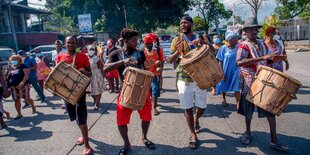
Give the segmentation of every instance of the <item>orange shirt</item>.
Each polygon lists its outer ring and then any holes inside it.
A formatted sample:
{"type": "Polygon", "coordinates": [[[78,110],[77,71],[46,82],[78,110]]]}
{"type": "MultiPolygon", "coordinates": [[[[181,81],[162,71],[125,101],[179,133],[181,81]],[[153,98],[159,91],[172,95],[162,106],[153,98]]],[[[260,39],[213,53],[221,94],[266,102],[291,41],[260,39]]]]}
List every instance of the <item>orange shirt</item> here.
{"type": "Polygon", "coordinates": [[[158,60],[160,60],[163,64],[164,60],[164,54],[162,49],[160,46],[160,51],[159,49],[160,54],[158,54],[157,49],[153,50],[150,52],[145,47],[144,52],[146,59],[144,64],[148,71],[152,72],[155,76],[159,75],[160,74],[156,71],[157,67],[155,63],[158,60]]]}

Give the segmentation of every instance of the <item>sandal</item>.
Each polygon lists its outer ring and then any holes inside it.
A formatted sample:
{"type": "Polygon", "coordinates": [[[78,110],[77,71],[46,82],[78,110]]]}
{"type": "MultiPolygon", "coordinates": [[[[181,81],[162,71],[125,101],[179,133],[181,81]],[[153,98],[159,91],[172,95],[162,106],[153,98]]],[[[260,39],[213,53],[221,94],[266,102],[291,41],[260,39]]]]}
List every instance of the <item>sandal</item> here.
{"type": "Polygon", "coordinates": [[[76,145],[83,145],[84,144],[84,140],[83,137],[82,137],[78,138],[78,140],[76,141],[76,145]]]}
{"type": "Polygon", "coordinates": [[[195,125],[195,133],[199,133],[201,128],[201,125],[200,127],[199,122],[196,122],[195,125]]]}
{"type": "Polygon", "coordinates": [[[190,137],[189,140],[190,138],[189,147],[191,149],[197,149],[198,145],[198,141],[197,138],[194,138],[190,137]]]}
{"type": "Polygon", "coordinates": [[[269,147],[272,149],[283,151],[289,151],[290,149],[290,147],[284,144],[280,143],[274,144],[276,143],[270,143],[269,147]]]}
{"type": "Polygon", "coordinates": [[[83,155],[93,155],[94,153],[93,149],[91,148],[89,149],[87,150],[89,151],[85,151],[85,148],[83,151],[83,155]]]}
{"type": "Polygon", "coordinates": [[[119,155],[127,155],[131,150],[131,148],[129,147],[125,147],[123,148],[119,151],[119,155]]]}
{"type": "Polygon", "coordinates": [[[22,115],[18,116],[17,116],[13,119],[16,120],[17,120],[23,117],[22,115]]]}
{"type": "Polygon", "coordinates": [[[242,135],[239,139],[241,143],[245,145],[249,145],[251,141],[252,137],[251,139],[251,134],[250,134],[246,132],[243,134],[242,135]]]}
{"type": "Polygon", "coordinates": [[[152,150],[156,149],[156,148],[155,144],[147,139],[145,139],[144,141],[143,139],[143,143],[148,149],[152,150]]]}
{"type": "Polygon", "coordinates": [[[9,112],[5,112],[6,118],[6,119],[10,119],[10,113],[9,112]]]}
{"type": "Polygon", "coordinates": [[[228,105],[226,101],[222,101],[222,105],[223,107],[227,107],[228,105]]]}
{"type": "Polygon", "coordinates": [[[98,111],[100,108],[96,106],[93,108],[93,111],[98,111]]]}
{"type": "Polygon", "coordinates": [[[159,115],[161,113],[156,109],[154,109],[154,115],[159,115]]]}

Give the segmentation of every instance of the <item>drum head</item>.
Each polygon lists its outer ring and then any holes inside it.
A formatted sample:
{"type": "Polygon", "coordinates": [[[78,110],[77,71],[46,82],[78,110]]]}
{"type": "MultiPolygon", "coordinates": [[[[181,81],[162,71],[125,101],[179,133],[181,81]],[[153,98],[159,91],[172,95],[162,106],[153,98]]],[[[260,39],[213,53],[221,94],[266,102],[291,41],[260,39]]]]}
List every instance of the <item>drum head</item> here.
{"type": "Polygon", "coordinates": [[[204,44],[203,45],[192,50],[181,59],[180,65],[182,66],[188,64],[197,59],[200,55],[209,50],[209,49],[208,45],[204,44]]]}

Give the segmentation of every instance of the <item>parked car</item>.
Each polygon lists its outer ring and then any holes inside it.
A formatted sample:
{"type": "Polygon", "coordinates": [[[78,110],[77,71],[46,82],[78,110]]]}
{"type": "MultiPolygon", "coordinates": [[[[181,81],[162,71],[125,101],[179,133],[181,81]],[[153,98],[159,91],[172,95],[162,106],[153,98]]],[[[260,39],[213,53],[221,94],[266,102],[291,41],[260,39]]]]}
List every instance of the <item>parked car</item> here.
{"type": "Polygon", "coordinates": [[[9,63],[9,59],[14,53],[13,54],[13,49],[6,47],[0,47],[0,64],[1,70],[3,70],[7,69],[9,63]]]}
{"type": "Polygon", "coordinates": [[[27,51],[27,55],[30,55],[34,56],[35,55],[35,51],[38,50],[40,50],[43,55],[44,56],[48,59],[51,64],[52,64],[52,51],[56,50],[56,49],[55,45],[42,45],[35,47],[35,48],[28,52],[27,51]]]}

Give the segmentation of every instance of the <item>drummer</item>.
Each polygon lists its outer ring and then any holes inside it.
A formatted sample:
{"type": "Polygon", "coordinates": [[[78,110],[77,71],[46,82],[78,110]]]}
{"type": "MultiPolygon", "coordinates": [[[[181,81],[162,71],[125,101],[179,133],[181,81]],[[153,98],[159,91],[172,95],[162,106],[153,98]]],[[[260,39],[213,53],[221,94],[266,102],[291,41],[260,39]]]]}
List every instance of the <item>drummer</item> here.
{"type": "MultiPolygon", "coordinates": [[[[200,131],[199,119],[203,114],[207,106],[207,91],[199,88],[193,81],[189,75],[184,72],[179,64],[176,70],[177,72],[177,86],[181,108],[185,110],[185,115],[187,122],[188,127],[191,133],[189,144],[190,149],[196,149],[198,146],[198,141],[196,133],[200,131]],[[194,101],[197,109],[195,117],[194,118],[193,113],[194,101]]],[[[168,57],[168,62],[171,63],[179,62],[183,55],[185,55],[198,46],[198,42],[203,43],[207,43],[207,39],[201,40],[198,36],[194,35],[192,30],[193,22],[192,18],[188,16],[184,16],[180,22],[180,28],[182,32],[179,36],[173,39],[171,46],[171,50],[172,54],[168,57]]]]}
{"type": "MultiPolygon", "coordinates": [[[[141,69],[144,69],[145,56],[143,52],[136,49],[137,45],[138,37],[138,33],[137,31],[125,28],[121,32],[121,36],[124,41],[123,47],[114,51],[110,54],[106,63],[104,69],[107,72],[112,70],[117,69],[118,72],[122,81],[125,79],[123,73],[125,69],[129,66],[141,69]]],[[[127,125],[128,125],[130,121],[130,117],[133,110],[122,106],[120,103],[120,95],[117,100],[116,114],[117,120],[118,129],[122,138],[124,142],[124,146],[119,152],[120,155],[125,155],[129,153],[131,149],[131,145],[128,136],[128,129],[127,125]]],[[[147,134],[150,124],[152,117],[152,106],[150,98],[150,93],[149,93],[145,103],[144,107],[140,110],[138,112],[142,121],[142,138],[141,136],[142,142],[147,148],[151,150],[155,149],[155,144],[149,140],[148,141],[147,134]]]]}
{"type": "MultiPolygon", "coordinates": [[[[85,144],[85,149],[84,147],[83,153],[84,155],[93,154],[93,149],[90,147],[88,137],[87,115],[86,98],[86,94],[85,92],[75,106],[67,102],[65,102],[67,111],[70,119],[72,121],[76,120],[77,124],[79,127],[81,131],[83,137],[79,138],[76,143],[77,145],[81,145],[85,144]]],[[[90,67],[90,64],[87,55],[81,52],[76,52],[76,38],[72,36],[68,36],[65,41],[67,52],[59,54],[56,59],[56,63],[60,63],[58,62],[64,61],[69,64],[72,64],[75,58],[75,68],[76,68],[82,73],[88,76],[92,75],[90,67]]]]}
{"type": "MultiPolygon", "coordinates": [[[[275,54],[268,54],[267,47],[265,43],[261,40],[257,40],[256,37],[258,33],[258,28],[260,27],[257,22],[257,18],[252,17],[247,19],[242,30],[244,31],[246,36],[246,40],[239,45],[237,52],[237,59],[236,57],[237,65],[240,67],[239,86],[241,86],[241,99],[239,105],[238,113],[245,116],[246,131],[240,138],[241,143],[245,145],[249,145],[252,139],[251,132],[250,127],[251,129],[251,122],[253,113],[256,106],[252,103],[246,100],[245,97],[250,88],[251,84],[253,83],[255,74],[257,70],[258,65],[268,65],[272,63],[274,59],[275,54]]],[[[276,132],[276,120],[274,115],[266,111],[261,108],[257,107],[258,117],[267,117],[268,122],[270,127],[271,137],[270,148],[274,149],[287,151],[289,148],[288,146],[281,143],[278,140],[276,132]]]]}

